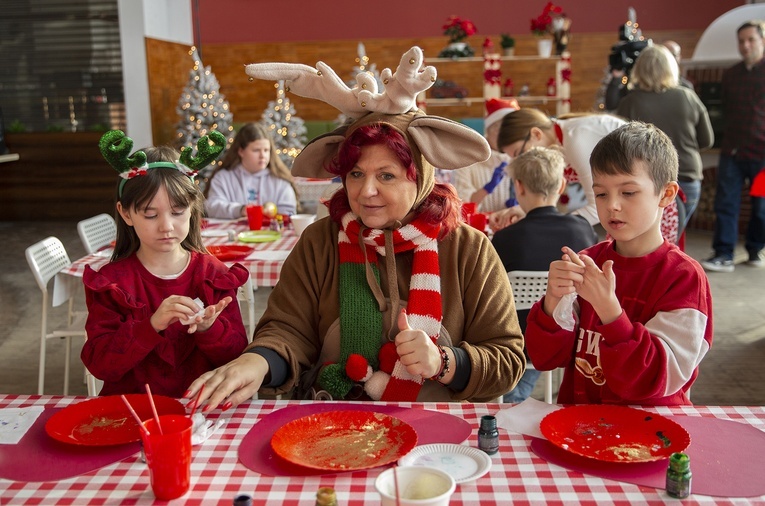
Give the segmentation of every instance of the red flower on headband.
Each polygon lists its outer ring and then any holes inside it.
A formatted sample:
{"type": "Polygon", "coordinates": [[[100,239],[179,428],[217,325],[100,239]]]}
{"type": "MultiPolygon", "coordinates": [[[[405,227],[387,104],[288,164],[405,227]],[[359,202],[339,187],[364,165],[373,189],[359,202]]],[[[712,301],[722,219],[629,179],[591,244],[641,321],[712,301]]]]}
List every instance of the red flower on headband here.
{"type": "Polygon", "coordinates": [[[127,179],[131,179],[135,177],[140,176],[146,175],[147,171],[148,170],[144,167],[133,167],[127,174],[127,179]]]}

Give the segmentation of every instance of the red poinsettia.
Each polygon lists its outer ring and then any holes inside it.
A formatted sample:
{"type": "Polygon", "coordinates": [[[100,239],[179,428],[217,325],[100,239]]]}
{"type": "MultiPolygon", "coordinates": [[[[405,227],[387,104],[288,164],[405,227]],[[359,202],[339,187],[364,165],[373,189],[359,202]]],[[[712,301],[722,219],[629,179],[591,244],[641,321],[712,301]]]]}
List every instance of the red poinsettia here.
{"type": "Polygon", "coordinates": [[[548,33],[552,33],[552,24],[553,18],[563,13],[562,8],[553,4],[552,2],[548,2],[539,16],[531,19],[531,30],[534,35],[542,36],[548,33]]]}
{"type": "Polygon", "coordinates": [[[452,15],[447,20],[446,24],[443,25],[444,34],[449,37],[450,42],[458,42],[463,40],[467,37],[476,33],[477,33],[477,29],[472,21],[452,15]]]}

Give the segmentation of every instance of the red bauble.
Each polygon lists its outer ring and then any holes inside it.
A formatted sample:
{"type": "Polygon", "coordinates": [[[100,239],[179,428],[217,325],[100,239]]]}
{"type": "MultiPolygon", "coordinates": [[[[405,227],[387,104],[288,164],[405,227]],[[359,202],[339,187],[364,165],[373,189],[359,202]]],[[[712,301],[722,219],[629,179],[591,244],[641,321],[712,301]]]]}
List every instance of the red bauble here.
{"type": "Polygon", "coordinates": [[[346,362],[345,368],[346,370],[346,375],[352,380],[357,382],[362,381],[367,374],[368,362],[361,354],[351,354],[346,362]]]}
{"type": "Polygon", "coordinates": [[[380,370],[389,374],[393,372],[394,367],[399,358],[397,353],[395,344],[392,342],[388,342],[382,346],[378,355],[380,366],[380,370]]]}

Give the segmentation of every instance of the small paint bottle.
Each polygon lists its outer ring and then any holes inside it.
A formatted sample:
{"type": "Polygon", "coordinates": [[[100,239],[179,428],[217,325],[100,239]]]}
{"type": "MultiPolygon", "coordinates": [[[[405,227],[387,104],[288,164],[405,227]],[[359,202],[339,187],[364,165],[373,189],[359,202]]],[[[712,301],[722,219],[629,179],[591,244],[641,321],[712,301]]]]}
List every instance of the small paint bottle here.
{"type": "Polygon", "coordinates": [[[317,491],[316,498],[316,506],[338,506],[335,490],[330,487],[322,487],[317,491]]]}
{"type": "Polygon", "coordinates": [[[243,494],[238,496],[233,500],[233,506],[252,506],[253,502],[252,497],[248,495],[243,494]]]}
{"type": "Polygon", "coordinates": [[[687,498],[691,492],[691,488],[692,474],[690,468],[690,459],[687,454],[677,452],[670,455],[666,479],[666,491],[671,497],[680,499],[687,498]]]}
{"type": "Polygon", "coordinates": [[[499,431],[498,433],[496,418],[491,415],[484,415],[481,419],[478,434],[478,441],[479,449],[490,455],[497,453],[499,449],[499,431]]]}

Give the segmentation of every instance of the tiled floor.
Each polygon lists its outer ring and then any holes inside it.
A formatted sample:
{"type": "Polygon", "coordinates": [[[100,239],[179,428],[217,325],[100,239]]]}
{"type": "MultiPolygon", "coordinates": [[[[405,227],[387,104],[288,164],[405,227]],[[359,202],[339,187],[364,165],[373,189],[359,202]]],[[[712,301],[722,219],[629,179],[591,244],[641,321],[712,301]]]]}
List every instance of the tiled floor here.
{"type": "MultiPolygon", "coordinates": [[[[713,273],[709,275],[713,293],[715,333],[713,347],[702,364],[700,375],[693,389],[693,402],[703,405],[765,405],[765,285],[765,269],[756,269],[740,264],[732,274],[713,273]]],[[[75,222],[0,222],[0,266],[2,270],[0,288],[0,392],[29,394],[37,392],[41,294],[26,263],[24,252],[26,247],[50,235],[61,238],[72,260],[85,254],[77,233],[75,222]]],[[[62,393],[64,347],[61,341],[48,341],[45,394],[58,394],[62,393]]],[[[686,250],[696,259],[708,257],[711,238],[707,232],[690,231],[686,250]]],[[[82,381],[83,371],[79,358],[80,343],[76,343],[73,348],[70,394],[86,394],[86,387],[82,381]]],[[[259,312],[264,308],[270,289],[256,291],[256,302],[259,312]]],[[[737,252],[737,261],[742,263],[746,255],[742,248],[737,252]]],[[[53,316],[61,320],[63,312],[56,309],[53,316]]],[[[541,388],[536,389],[534,396],[541,399],[541,388]]]]}

